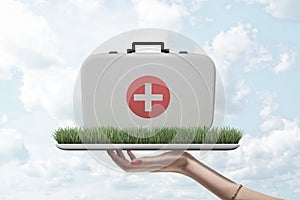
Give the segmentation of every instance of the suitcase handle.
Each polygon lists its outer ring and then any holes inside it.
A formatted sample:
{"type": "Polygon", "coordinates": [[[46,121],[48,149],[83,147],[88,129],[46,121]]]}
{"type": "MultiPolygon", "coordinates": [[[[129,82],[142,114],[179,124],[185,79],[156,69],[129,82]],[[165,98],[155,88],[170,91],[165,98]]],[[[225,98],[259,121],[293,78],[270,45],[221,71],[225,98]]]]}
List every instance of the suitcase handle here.
{"type": "Polygon", "coordinates": [[[136,45],[160,45],[161,47],[161,53],[169,53],[169,49],[165,49],[164,46],[164,42],[132,42],[132,49],[127,49],[127,53],[132,53],[136,52],[136,45]]]}

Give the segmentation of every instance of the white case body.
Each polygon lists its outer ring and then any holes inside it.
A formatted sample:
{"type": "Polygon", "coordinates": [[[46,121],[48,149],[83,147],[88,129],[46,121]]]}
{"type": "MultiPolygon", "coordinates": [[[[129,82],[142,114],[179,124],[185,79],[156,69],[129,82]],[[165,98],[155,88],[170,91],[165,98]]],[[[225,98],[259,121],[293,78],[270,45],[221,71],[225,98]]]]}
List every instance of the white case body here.
{"type": "Polygon", "coordinates": [[[216,70],[213,61],[207,56],[200,54],[189,53],[185,54],[175,53],[131,53],[133,54],[120,53],[112,54],[104,53],[89,56],[83,64],[81,71],[81,83],[82,103],[83,121],[85,127],[111,126],[120,128],[137,127],[168,127],[172,126],[181,127],[211,127],[213,121],[214,111],[216,70]],[[159,78],[165,82],[170,91],[170,102],[168,107],[165,112],[158,116],[153,118],[143,118],[136,115],[132,112],[128,106],[126,98],[126,93],[129,86],[133,81],[142,76],[154,76],[159,78]]]}

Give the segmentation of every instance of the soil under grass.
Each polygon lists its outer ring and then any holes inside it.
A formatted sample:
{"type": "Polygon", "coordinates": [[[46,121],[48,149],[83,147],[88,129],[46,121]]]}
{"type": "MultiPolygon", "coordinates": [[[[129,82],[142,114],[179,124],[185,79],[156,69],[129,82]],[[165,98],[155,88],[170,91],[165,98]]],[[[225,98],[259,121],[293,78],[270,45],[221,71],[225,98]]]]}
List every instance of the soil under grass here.
{"type": "Polygon", "coordinates": [[[144,128],[134,128],[122,129],[111,127],[100,127],[91,129],[81,128],[69,128],[58,128],[53,135],[54,139],[60,144],[107,144],[111,143],[116,144],[237,144],[242,137],[243,131],[238,129],[227,127],[213,128],[209,129],[196,127],[192,128],[182,128],[174,127],[154,128],[150,129],[144,128]]]}

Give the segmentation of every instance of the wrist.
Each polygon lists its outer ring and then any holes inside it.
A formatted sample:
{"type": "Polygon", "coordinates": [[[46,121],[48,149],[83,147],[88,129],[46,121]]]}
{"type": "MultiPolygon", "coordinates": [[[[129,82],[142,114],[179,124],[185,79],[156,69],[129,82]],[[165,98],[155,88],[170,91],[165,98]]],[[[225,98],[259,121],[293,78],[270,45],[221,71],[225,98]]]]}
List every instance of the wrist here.
{"type": "Polygon", "coordinates": [[[185,152],[184,152],[178,160],[179,165],[178,163],[178,165],[177,172],[182,174],[186,174],[185,173],[187,169],[188,164],[190,163],[192,159],[191,160],[192,156],[189,153],[185,152]]]}

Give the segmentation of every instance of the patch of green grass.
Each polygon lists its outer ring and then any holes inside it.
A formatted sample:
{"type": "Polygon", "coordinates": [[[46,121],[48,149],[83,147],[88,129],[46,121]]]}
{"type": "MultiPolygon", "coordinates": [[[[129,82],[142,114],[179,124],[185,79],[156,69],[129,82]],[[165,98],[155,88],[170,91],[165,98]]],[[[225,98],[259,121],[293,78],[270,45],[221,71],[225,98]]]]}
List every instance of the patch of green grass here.
{"type": "Polygon", "coordinates": [[[210,128],[212,129],[195,127],[187,128],[169,127],[148,129],[146,128],[132,128],[122,129],[111,127],[101,127],[88,129],[86,128],[58,128],[53,135],[54,139],[60,144],[107,144],[111,143],[118,144],[191,144],[237,144],[243,135],[243,131],[233,128],[228,127],[210,128]]]}

